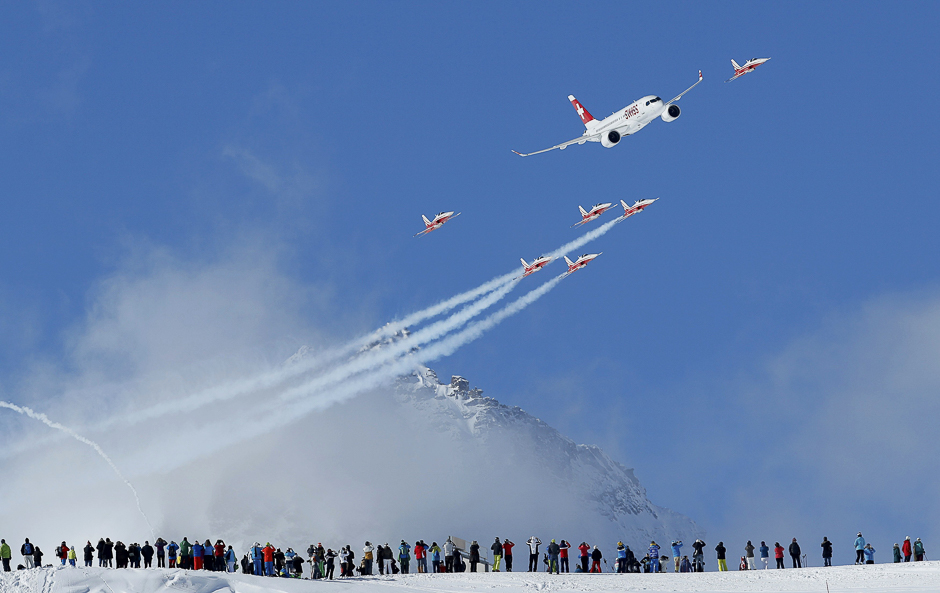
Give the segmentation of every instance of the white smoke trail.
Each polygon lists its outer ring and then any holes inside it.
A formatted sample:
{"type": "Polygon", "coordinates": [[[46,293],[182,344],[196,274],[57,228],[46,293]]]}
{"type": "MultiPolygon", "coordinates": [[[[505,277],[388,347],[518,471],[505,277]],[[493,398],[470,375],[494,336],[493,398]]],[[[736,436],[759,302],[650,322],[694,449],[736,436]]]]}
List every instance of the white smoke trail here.
{"type": "Polygon", "coordinates": [[[99,456],[105,460],[114,472],[128,487],[132,491],[138,510],[143,517],[151,532],[153,540],[156,540],[155,532],[148,518],[142,509],[139,497],[137,492],[133,485],[124,476],[111,459],[101,448],[98,444],[82,436],[65,426],[48,418],[45,414],[37,412],[28,407],[20,406],[4,401],[0,401],[0,408],[6,408],[37,420],[54,429],[62,431],[77,440],[91,447],[97,452],[99,456]]]}
{"type": "MultiPolygon", "coordinates": [[[[514,271],[497,277],[475,288],[392,322],[366,335],[355,339],[340,347],[326,350],[300,362],[252,377],[212,387],[180,399],[165,401],[153,406],[103,420],[93,426],[92,430],[104,430],[117,426],[127,427],[158,418],[170,413],[175,413],[183,403],[190,410],[255,392],[271,388],[293,377],[310,372],[350,355],[376,341],[393,335],[401,329],[449,311],[467,302],[505,286],[517,279],[518,273],[514,271]]],[[[409,347],[420,345],[420,341],[410,341],[409,347]]]]}
{"type": "MultiPolygon", "coordinates": [[[[490,316],[440,340],[427,348],[389,362],[372,372],[362,373],[323,392],[311,383],[294,389],[299,394],[305,393],[309,396],[291,404],[290,414],[281,413],[280,407],[274,407],[271,412],[262,417],[253,417],[236,428],[229,424],[218,426],[212,431],[216,436],[209,440],[216,449],[224,448],[247,439],[260,436],[293,422],[312,412],[325,409],[335,404],[340,403],[414,370],[418,365],[430,363],[440,358],[451,354],[464,345],[475,340],[507,318],[521,311],[553,289],[568,274],[561,274],[519,298],[490,316]]],[[[183,463],[183,458],[167,459],[160,459],[162,471],[171,469],[171,465],[183,463]]]]}
{"type": "MultiPolygon", "coordinates": [[[[327,350],[311,357],[307,360],[253,377],[210,388],[189,396],[168,401],[120,416],[112,417],[95,425],[94,430],[103,430],[119,425],[125,427],[158,418],[178,411],[181,404],[191,410],[252,393],[273,388],[285,381],[303,374],[312,372],[347,356],[376,341],[393,335],[401,329],[449,311],[462,304],[506,286],[518,278],[518,272],[514,271],[494,278],[478,287],[411,314],[336,348],[327,350]]],[[[387,360],[402,354],[401,348],[409,349],[426,343],[424,335],[437,340],[442,327],[455,329],[467,321],[459,312],[451,319],[441,321],[446,325],[436,327],[416,338],[398,341],[400,345],[392,349],[380,349],[387,360]]],[[[555,259],[600,237],[625,219],[618,217],[550,252],[548,256],[555,259]]],[[[362,365],[367,363],[370,367],[382,364],[384,360],[368,359],[355,367],[361,372],[362,365]]],[[[349,377],[345,365],[331,373],[332,377],[349,377]]],[[[299,391],[292,390],[280,397],[294,397],[299,391]]],[[[332,379],[322,382],[326,384],[339,379],[332,379]]]]}
{"type": "Polygon", "coordinates": [[[415,348],[439,339],[457,329],[506,296],[518,284],[513,281],[455,314],[392,344],[367,353],[323,375],[315,377],[303,384],[283,392],[278,397],[279,401],[290,400],[304,395],[313,390],[320,390],[358,374],[389,363],[406,354],[415,348]]]}
{"type": "Polygon", "coordinates": [[[554,259],[566,254],[571,251],[580,247],[602,236],[615,226],[626,219],[621,216],[606,223],[596,229],[585,234],[563,245],[557,249],[549,253],[548,256],[554,259]]]}

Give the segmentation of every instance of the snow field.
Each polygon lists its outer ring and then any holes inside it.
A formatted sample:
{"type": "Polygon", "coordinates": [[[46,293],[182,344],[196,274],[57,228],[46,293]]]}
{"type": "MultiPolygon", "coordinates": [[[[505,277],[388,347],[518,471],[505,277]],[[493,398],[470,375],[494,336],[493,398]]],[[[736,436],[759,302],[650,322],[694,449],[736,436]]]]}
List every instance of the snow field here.
{"type": "Polygon", "coordinates": [[[914,563],[775,570],[765,570],[674,574],[573,574],[551,575],[544,573],[470,573],[437,575],[417,574],[388,577],[378,576],[327,581],[258,577],[250,575],[187,571],[176,569],[111,569],[56,567],[0,574],[0,593],[172,593],[176,591],[187,593],[294,593],[321,592],[400,593],[409,592],[459,593],[475,591],[492,591],[500,593],[645,591],[730,592],[757,592],[820,593],[828,590],[832,593],[847,592],[940,592],[940,562],[914,563]]]}

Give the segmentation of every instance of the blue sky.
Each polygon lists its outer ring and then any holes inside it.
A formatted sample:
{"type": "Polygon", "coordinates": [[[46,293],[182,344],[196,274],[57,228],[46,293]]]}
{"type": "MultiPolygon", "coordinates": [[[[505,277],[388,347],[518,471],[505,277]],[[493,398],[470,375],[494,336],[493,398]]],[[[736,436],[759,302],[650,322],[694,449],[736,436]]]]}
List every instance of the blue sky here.
{"type": "MultiPolygon", "coordinates": [[[[605,255],[531,307],[435,366],[441,376],[460,374],[505,403],[521,406],[580,442],[598,443],[637,472],[654,501],[695,517],[715,540],[813,538],[868,529],[887,539],[940,533],[940,517],[904,503],[940,495],[933,427],[920,418],[936,410],[938,278],[938,95],[936,3],[371,3],[301,4],[221,3],[5,3],[0,10],[0,163],[4,216],[0,218],[0,384],[7,398],[27,402],[44,369],[74,372],[98,355],[86,337],[107,314],[109,290],[169,267],[194,277],[219,264],[274,270],[273,302],[302,314],[297,324],[270,323],[246,309],[243,317],[269,329],[247,347],[272,360],[306,342],[347,338],[472,287],[576,236],[577,205],[660,196],[660,201],[589,247],[605,255]],[[509,149],[536,150],[578,136],[583,129],[565,96],[574,94],[599,118],[648,93],[670,98],[693,83],[700,68],[706,80],[681,100],[682,116],[670,124],[659,121],[610,150],[589,144],[520,160],[509,149]],[[421,215],[454,209],[464,214],[443,229],[416,240],[421,215]],[[773,57],[761,70],[729,84],[730,58],[773,57]]],[[[186,361],[217,356],[233,321],[206,308],[204,328],[214,339],[191,336],[186,361]]],[[[132,370],[111,368],[100,374],[116,381],[132,370]]]]}

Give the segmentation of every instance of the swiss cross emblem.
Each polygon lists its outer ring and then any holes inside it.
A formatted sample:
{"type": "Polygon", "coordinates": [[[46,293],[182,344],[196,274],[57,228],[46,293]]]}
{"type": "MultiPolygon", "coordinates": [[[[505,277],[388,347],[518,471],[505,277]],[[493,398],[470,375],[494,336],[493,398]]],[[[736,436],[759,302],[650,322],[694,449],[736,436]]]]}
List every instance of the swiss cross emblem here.
{"type": "Polygon", "coordinates": [[[577,108],[577,112],[582,118],[583,120],[584,108],[578,104],[577,108]]]}

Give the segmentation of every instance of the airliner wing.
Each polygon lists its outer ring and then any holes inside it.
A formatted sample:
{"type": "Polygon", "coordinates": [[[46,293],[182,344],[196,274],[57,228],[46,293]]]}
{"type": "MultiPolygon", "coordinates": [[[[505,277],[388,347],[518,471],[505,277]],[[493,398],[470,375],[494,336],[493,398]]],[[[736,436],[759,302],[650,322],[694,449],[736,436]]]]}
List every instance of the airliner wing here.
{"type": "Polygon", "coordinates": [[[700,70],[697,82],[664,105],[670,105],[675,102],[679,100],[682,96],[688,92],[698,84],[702,81],[702,73],[700,70]]]}
{"type": "Polygon", "coordinates": [[[553,146],[549,148],[529,153],[523,153],[513,150],[511,151],[518,155],[524,157],[542,153],[557,149],[563,149],[572,144],[582,144],[592,139],[599,138],[601,133],[596,134],[586,134],[566,142],[553,146]]]}

